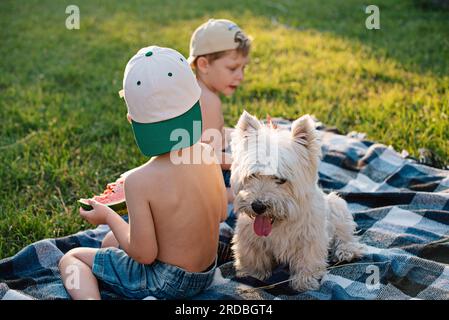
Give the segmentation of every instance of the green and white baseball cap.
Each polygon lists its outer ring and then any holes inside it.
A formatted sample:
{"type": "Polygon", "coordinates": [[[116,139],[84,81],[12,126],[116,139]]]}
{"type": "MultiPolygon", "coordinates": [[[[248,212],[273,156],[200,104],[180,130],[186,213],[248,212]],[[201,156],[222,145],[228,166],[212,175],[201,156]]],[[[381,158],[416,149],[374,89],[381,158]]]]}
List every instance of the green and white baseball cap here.
{"type": "Polygon", "coordinates": [[[200,139],[202,130],[202,119],[199,101],[201,90],[191,69],[185,57],[175,50],[156,46],[149,46],[139,50],[128,62],[124,73],[123,86],[121,93],[124,97],[129,113],[132,119],[132,126],[136,142],[141,152],[147,156],[153,156],[188,147],[194,144],[200,139]]]}

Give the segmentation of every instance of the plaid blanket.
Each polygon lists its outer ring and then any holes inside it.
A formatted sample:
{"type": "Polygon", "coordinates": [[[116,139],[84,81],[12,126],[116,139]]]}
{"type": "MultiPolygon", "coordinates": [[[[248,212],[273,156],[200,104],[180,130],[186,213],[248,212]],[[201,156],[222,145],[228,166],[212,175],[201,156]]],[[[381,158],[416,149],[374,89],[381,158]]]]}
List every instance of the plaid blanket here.
{"type": "MultiPolygon", "coordinates": [[[[358,134],[341,135],[328,131],[318,123],[323,143],[323,157],[319,173],[321,187],[326,191],[337,190],[347,201],[358,227],[360,237],[366,248],[366,254],[359,260],[343,264],[329,266],[327,275],[322,279],[320,290],[297,293],[288,286],[288,268],[279,265],[268,280],[262,281],[251,277],[237,278],[233,266],[230,245],[235,219],[230,204],[228,220],[220,226],[219,263],[212,286],[193,299],[449,299],[449,172],[422,165],[411,159],[406,159],[389,147],[366,140],[358,134]]],[[[14,256],[0,261],[0,299],[70,299],[63,286],[57,265],[64,253],[73,248],[81,246],[98,247],[109,228],[103,225],[93,230],[84,231],[64,238],[42,240],[26,247],[14,256]]],[[[106,299],[118,299],[122,298],[102,289],[102,297],[106,299]]],[[[290,127],[290,121],[272,119],[281,127],[290,127]]]]}

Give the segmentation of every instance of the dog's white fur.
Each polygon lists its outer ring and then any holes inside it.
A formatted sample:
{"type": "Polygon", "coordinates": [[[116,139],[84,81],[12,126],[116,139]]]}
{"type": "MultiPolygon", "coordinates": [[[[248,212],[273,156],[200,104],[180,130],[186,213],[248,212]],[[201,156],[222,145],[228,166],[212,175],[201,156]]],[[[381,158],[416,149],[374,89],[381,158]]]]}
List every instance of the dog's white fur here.
{"type": "Polygon", "coordinates": [[[321,148],[314,122],[308,114],[293,122],[291,131],[277,129],[270,125],[263,125],[254,117],[244,111],[239,120],[231,140],[233,159],[231,170],[231,185],[235,196],[234,209],[238,214],[238,220],[232,243],[232,248],[235,258],[235,266],[238,276],[250,275],[263,280],[270,276],[275,265],[280,263],[289,265],[292,289],[301,290],[318,289],[319,281],[326,272],[329,249],[334,261],[348,261],[362,255],[362,247],[354,234],[356,226],[344,200],[334,193],[327,195],[318,187],[318,169],[321,153],[321,148]],[[253,224],[256,214],[251,205],[256,199],[268,207],[263,214],[273,219],[272,230],[268,237],[258,236],[253,230],[253,224]],[[276,166],[260,163],[260,143],[267,143],[269,148],[276,151],[266,156],[265,160],[275,160],[276,166]]]}

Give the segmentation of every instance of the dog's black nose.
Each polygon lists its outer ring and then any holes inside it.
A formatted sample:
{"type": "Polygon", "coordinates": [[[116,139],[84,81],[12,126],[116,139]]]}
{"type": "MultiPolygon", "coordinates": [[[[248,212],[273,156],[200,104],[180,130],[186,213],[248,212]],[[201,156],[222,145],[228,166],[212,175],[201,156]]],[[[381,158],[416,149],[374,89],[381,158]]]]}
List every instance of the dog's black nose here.
{"type": "Polygon", "coordinates": [[[253,210],[256,214],[262,214],[266,211],[267,207],[267,206],[260,201],[259,200],[255,200],[255,201],[251,203],[251,206],[253,210]]]}

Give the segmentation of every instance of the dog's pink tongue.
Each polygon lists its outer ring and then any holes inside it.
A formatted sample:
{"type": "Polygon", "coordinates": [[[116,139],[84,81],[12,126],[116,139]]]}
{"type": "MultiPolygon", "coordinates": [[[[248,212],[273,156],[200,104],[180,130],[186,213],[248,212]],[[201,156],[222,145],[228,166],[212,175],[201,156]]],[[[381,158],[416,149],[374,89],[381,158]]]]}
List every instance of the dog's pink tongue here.
{"type": "Polygon", "coordinates": [[[254,232],[259,236],[268,236],[270,233],[272,228],[271,219],[265,216],[256,216],[253,227],[254,228],[254,232]]]}

